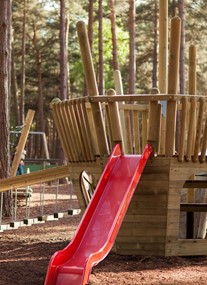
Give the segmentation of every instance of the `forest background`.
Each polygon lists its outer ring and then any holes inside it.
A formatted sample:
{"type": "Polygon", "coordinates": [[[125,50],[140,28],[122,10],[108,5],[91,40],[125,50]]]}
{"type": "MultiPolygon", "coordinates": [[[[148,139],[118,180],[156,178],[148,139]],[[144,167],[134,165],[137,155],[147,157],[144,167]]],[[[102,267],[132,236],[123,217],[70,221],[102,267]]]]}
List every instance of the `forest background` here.
{"type": "MultiPolygon", "coordinates": [[[[0,160],[4,166],[1,172],[1,177],[7,176],[10,154],[13,142],[9,134],[10,130],[21,129],[28,109],[32,109],[36,111],[31,130],[46,133],[51,158],[59,158],[60,153],[58,138],[53,122],[49,105],[53,98],[58,97],[62,100],[87,95],[79,46],[76,29],[77,20],[84,20],[88,26],[88,33],[97,79],[99,94],[105,94],[106,90],[114,87],[113,78],[113,70],[119,69],[122,75],[124,94],[149,94],[151,87],[158,87],[159,11],[159,5],[164,0],[101,0],[95,1],[78,0],[74,1],[68,0],[2,0],[0,4],[0,31],[1,41],[0,58],[1,68],[0,73],[1,123],[2,131],[0,136],[1,142],[9,141],[3,148],[7,150],[0,153],[0,160]],[[5,93],[1,86],[5,85],[6,79],[8,84],[5,93]],[[6,66],[6,72],[2,69],[6,66]]],[[[179,94],[188,93],[188,50],[191,45],[195,45],[197,49],[197,94],[206,94],[207,60],[207,4],[205,0],[169,0],[169,30],[170,28],[170,19],[177,14],[182,18],[182,25],[180,55],[180,73],[179,94]]],[[[39,158],[43,157],[41,140],[37,139],[28,149],[27,155],[34,158],[39,158]]]]}

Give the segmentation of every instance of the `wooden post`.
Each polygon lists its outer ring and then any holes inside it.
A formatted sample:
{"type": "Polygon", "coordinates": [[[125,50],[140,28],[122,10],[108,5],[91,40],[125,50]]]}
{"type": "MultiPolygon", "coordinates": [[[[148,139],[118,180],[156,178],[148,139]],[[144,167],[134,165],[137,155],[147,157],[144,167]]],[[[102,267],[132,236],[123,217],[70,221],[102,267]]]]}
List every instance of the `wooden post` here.
{"type": "MultiPolygon", "coordinates": [[[[159,80],[158,83],[159,90],[161,94],[165,94],[167,93],[168,83],[168,1],[164,0],[160,0],[159,3],[159,52],[158,71],[159,80]]],[[[161,154],[165,154],[165,147],[166,125],[166,101],[161,101],[162,107],[162,116],[161,131],[160,148],[159,153],[161,154]]]]}
{"type": "MultiPolygon", "coordinates": [[[[88,90],[90,96],[99,96],[98,89],[96,81],[94,68],[93,66],[92,57],[89,44],[85,23],[83,21],[79,21],[76,26],[77,28],[78,36],[80,47],[83,64],[84,68],[86,81],[88,90]]],[[[108,149],[108,145],[106,135],[101,107],[100,103],[98,102],[93,102],[95,103],[91,103],[92,111],[94,119],[95,125],[96,135],[97,137],[100,154],[101,156],[108,155],[109,151],[108,149]]]]}
{"type": "Polygon", "coordinates": [[[196,111],[196,101],[195,97],[192,97],[190,101],[191,103],[190,113],[189,124],[188,132],[187,145],[186,157],[186,161],[190,161],[191,160],[193,145],[193,141],[195,129],[196,111]]]}
{"type": "Polygon", "coordinates": [[[160,0],[159,3],[159,53],[159,60],[158,64],[159,70],[159,89],[161,94],[165,93],[166,95],[167,91],[168,81],[167,83],[168,75],[167,77],[168,72],[167,68],[168,62],[168,1],[164,0],[160,0]]]}
{"type": "Polygon", "coordinates": [[[198,159],[198,155],[200,151],[200,145],[202,129],[203,122],[204,112],[205,103],[204,98],[200,98],[200,103],[199,110],[198,119],[196,134],[195,145],[193,158],[193,162],[196,162],[198,159]]]}
{"type": "Polygon", "coordinates": [[[11,177],[16,176],[17,169],[21,159],[21,155],[25,147],[26,142],[29,132],[32,122],[34,117],[35,111],[31,110],[29,110],[26,117],[20,138],[18,143],[16,152],[13,160],[11,169],[10,174],[11,177]]]}
{"type": "MultiPolygon", "coordinates": [[[[170,57],[168,77],[168,94],[177,94],[178,81],[179,69],[179,58],[180,44],[181,22],[180,18],[176,16],[172,18],[171,25],[171,36],[170,53],[170,57]]],[[[167,102],[167,108],[166,131],[166,156],[173,156],[175,151],[175,139],[176,123],[177,103],[175,100],[171,100],[167,102]]]]}
{"type": "MultiPolygon", "coordinates": [[[[118,70],[114,70],[113,76],[114,74],[114,80],[115,90],[117,95],[124,95],[122,80],[120,71],[118,70]]],[[[123,150],[125,150],[126,142],[126,132],[125,127],[124,114],[124,110],[120,110],[120,116],[122,131],[123,139],[122,146],[123,150]]],[[[119,104],[125,104],[125,102],[119,102],[119,104]]]]}
{"type": "MultiPolygon", "coordinates": [[[[159,149],[160,132],[161,120],[161,104],[158,103],[158,101],[150,101],[149,106],[149,123],[148,136],[148,140],[147,140],[152,146],[155,154],[156,153],[157,153],[159,149]]],[[[151,94],[159,94],[159,90],[157,88],[153,88],[151,91],[151,94]]]]}
{"type": "Polygon", "coordinates": [[[187,98],[185,97],[183,97],[181,101],[182,108],[181,117],[181,128],[180,135],[179,152],[178,161],[180,162],[184,161],[184,154],[185,138],[186,137],[185,135],[187,119],[187,98]]]}
{"type": "MultiPolygon", "coordinates": [[[[112,132],[112,136],[113,146],[114,146],[118,143],[120,144],[123,149],[123,138],[120,119],[119,113],[118,104],[117,102],[108,102],[109,114],[109,123],[111,126],[112,132]]],[[[116,93],[114,89],[110,89],[107,91],[107,95],[114,96],[116,95],[116,93]]],[[[124,153],[124,148],[123,151],[124,153]]]]}

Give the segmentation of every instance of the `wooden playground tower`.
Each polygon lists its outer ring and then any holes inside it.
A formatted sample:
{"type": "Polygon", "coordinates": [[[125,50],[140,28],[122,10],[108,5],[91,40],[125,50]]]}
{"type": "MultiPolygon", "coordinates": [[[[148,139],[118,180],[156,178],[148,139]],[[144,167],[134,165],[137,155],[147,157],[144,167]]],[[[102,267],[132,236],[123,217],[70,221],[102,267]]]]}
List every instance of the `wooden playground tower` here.
{"type": "MultiPolygon", "coordinates": [[[[207,123],[207,96],[196,96],[196,70],[195,47],[190,47],[189,70],[189,95],[177,95],[179,57],[180,39],[180,18],[174,17],[171,22],[171,29],[169,61],[168,67],[168,24],[167,1],[160,0],[159,75],[159,89],[153,89],[150,95],[124,95],[119,71],[114,71],[115,90],[111,89],[106,94],[99,97],[85,25],[82,21],[77,24],[78,35],[87,84],[89,96],[85,97],[62,101],[54,100],[51,104],[52,113],[58,130],[62,146],[68,162],[66,166],[62,166],[62,175],[70,175],[83,213],[87,205],[80,187],[80,175],[84,170],[93,174],[95,181],[99,179],[111,151],[116,144],[120,143],[125,154],[140,154],[148,142],[154,147],[154,156],[148,162],[136,190],[114,245],[114,250],[120,254],[173,256],[196,255],[207,255],[207,239],[197,239],[193,230],[193,218],[195,212],[207,212],[207,204],[195,203],[194,197],[197,188],[207,188],[207,181],[199,179],[197,175],[206,173],[207,123]],[[181,213],[187,218],[180,231],[181,213]],[[183,231],[187,233],[185,237],[180,238],[183,231]],[[181,196],[185,197],[181,204],[181,196]]],[[[27,183],[32,184],[32,174],[35,182],[36,174],[32,173],[26,176],[5,179],[0,182],[0,191],[8,189],[8,185],[16,185],[21,186],[27,183]]],[[[54,170],[50,170],[53,176],[54,170]]]]}

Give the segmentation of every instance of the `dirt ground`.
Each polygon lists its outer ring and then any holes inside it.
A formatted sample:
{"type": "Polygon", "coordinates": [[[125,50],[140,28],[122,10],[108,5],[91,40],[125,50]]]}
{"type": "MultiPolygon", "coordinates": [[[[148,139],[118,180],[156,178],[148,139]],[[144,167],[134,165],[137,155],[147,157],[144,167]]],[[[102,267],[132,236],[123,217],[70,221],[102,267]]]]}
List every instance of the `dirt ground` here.
{"type": "MultiPolygon", "coordinates": [[[[44,284],[44,279],[46,274],[49,261],[54,252],[65,247],[71,240],[80,221],[80,215],[68,215],[58,220],[45,222],[28,226],[20,227],[17,229],[11,229],[0,233],[0,285],[39,285],[44,284]]],[[[104,285],[115,284],[126,284],[130,285],[137,284],[153,285],[164,284],[177,284],[181,285],[188,284],[199,284],[197,285],[207,284],[207,256],[197,257],[168,257],[134,256],[120,256],[110,252],[106,259],[93,268],[89,284],[93,285],[100,284],[104,285]]],[[[45,199],[44,211],[49,214],[54,208],[53,191],[52,187],[48,187],[46,193],[47,199],[45,199]]],[[[68,202],[68,190],[63,185],[60,192],[59,211],[64,210],[70,206],[68,202]]],[[[34,190],[31,202],[30,217],[34,217],[38,215],[38,189],[34,190]]],[[[25,207],[21,205],[17,210],[17,218],[24,216],[25,207]]],[[[73,194],[73,207],[78,208],[78,202],[73,194]]]]}

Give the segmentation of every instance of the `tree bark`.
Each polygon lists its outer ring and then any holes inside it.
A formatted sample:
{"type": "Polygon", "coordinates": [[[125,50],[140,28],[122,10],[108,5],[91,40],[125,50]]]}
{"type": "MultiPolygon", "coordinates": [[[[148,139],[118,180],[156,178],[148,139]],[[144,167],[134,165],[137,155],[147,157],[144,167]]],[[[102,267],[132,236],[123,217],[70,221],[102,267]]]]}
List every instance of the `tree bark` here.
{"type": "MultiPolygon", "coordinates": [[[[0,158],[0,178],[4,178],[9,176],[9,160],[10,156],[9,149],[9,114],[8,110],[9,110],[8,100],[10,89],[9,91],[10,85],[8,81],[10,77],[9,75],[11,60],[10,62],[11,44],[11,39],[9,30],[11,25],[11,6],[12,2],[7,0],[2,0],[0,3],[0,96],[1,100],[0,109],[0,118],[1,126],[0,139],[1,143],[0,158]]],[[[7,216],[11,214],[11,208],[10,204],[11,198],[10,191],[6,191],[3,196],[3,213],[7,216]]],[[[1,197],[2,200],[2,194],[1,197]]]]}
{"type": "Polygon", "coordinates": [[[24,107],[25,89],[25,63],[26,45],[26,1],[28,0],[24,0],[23,16],[22,29],[22,63],[21,80],[21,95],[20,108],[20,112],[21,124],[25,123],[24,122],[25,112],[24,107]]]}
{"type": "Polygon", "coordinates": [[[99,24],[99,78],[98,82],[99,94],[102,95],[104,94],[104,74],[103,57],[103,38],[102,27],[103,13],[102,4],[102,0],[99,0],[98,18],[99,24]]]}
{"type": "Polygon", "coordinates": [[[180,50],[180,64],[179,68],[180,78],[180,94],[185,94],[185,56],[184,52],[185,46],[185,15],[184,0],[178,0],[178,4],[179,16],[181,19],[181,33],[180,50]]]}
{"type": "Polygon", "coordinates": [[[65,0],[60,0],[60,98],[63,100],[67,99],[68,95],[67,84],[67,61],[66,42],[66,24],[65,5],[65,0]]]}
{"type": "Polygon", "coordinates": [[[129,0],[129,94],[135,94],[135,89],[136,71],[135,50],[135,1],[133,0],[129,0]]]}
{"type": "Polygon", "coordinates": [[[158,37],[157,32],[158,28],[157,21],[158,23],[157,11],[158,13],[157,5],[157,1],[155,0],[155,4],[154,21],[154,39],[153,56],[153,70],[152,81],[153,85],[152,83],[152,88],[157,87],[157,69],[158,63],[157,56],[158,58],[157,51],[157,47],[158,37]]]}
{"type": "Polygon", "coordinates": [[[110,0],[109,2],[110,6],[110,10],[111,14],[110,13],[111,25],[112,38],[113,54],[113,69],[115,70],[119,70],[118,52],[117,42],[116,31],[116,15],[114,7],[114,0],[110,0]]]}

